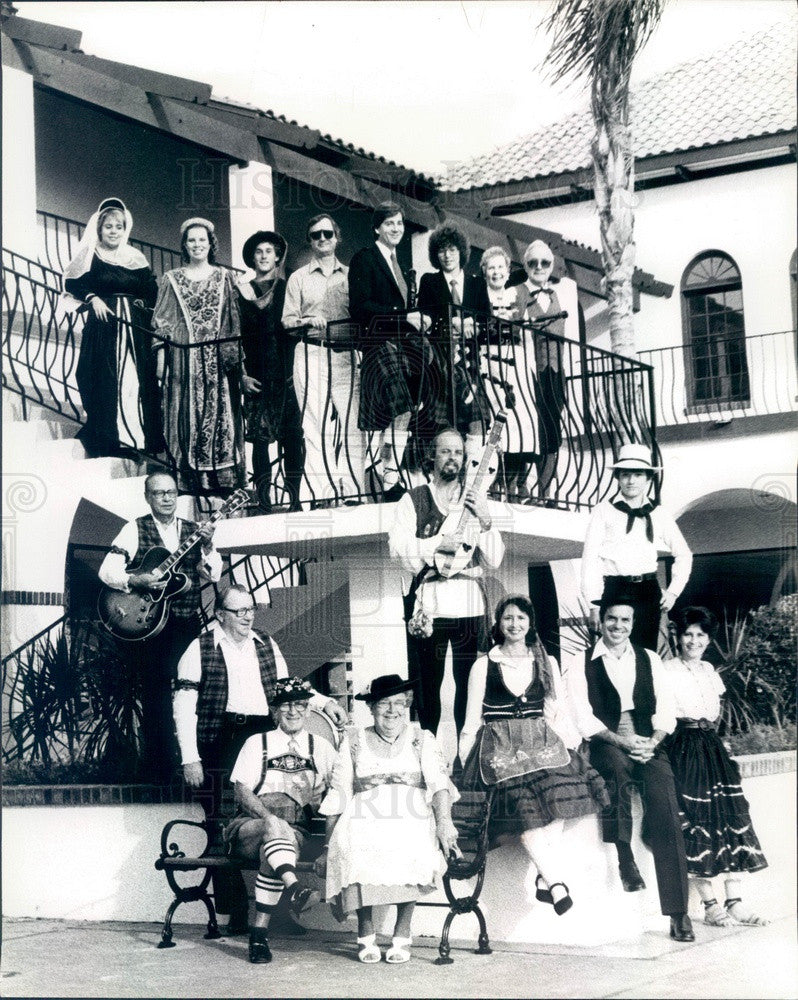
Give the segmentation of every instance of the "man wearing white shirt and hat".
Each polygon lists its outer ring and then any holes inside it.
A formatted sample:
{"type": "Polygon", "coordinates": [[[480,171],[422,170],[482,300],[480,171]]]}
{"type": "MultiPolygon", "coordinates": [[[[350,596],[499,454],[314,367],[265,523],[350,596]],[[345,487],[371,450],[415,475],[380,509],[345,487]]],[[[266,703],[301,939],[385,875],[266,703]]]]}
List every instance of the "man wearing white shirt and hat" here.
{"type": "Polygon", "coordinates": [[[586,601],[594,606],[590,616],[597,625],[597,604],[618,589],[634,594],[636,609],[632,641],[656,652],[661,614],[670,610],[687,583],[692,565],[692,554],[673,517],[648,495],[655,475],[662,467],[653,465],[650,451],[646,446],[629,444],[621,447],[618,459],[611,468],[618,483],[619,495],[598,504],[591,513],[582,556],[582,590],[586,601]],[[666,590],[662,592],[657,577],[657,562],[660,551],[673,555],[671,578],[666,590]]]}

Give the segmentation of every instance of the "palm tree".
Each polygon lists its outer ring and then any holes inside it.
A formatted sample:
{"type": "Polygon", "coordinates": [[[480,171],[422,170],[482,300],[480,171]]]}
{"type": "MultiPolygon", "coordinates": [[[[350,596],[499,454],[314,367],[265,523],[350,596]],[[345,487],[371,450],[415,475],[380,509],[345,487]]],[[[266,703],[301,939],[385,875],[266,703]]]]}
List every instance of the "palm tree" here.
{"type": "Polygon", "coordinates": [[[595,127],[591,148],[594,170],[594,194],[599,218],[612,350],[630,358],[634,353],[633,304],[633,276],[635,264],[634,223],[634,160],[629,115],[629,83],[633,62],[660,20],[666,0],[559,0],[545,24],[552,37],[552,44],[545,61],[555,82],[568,77],[590,79],[591,109],[595,127]]]}

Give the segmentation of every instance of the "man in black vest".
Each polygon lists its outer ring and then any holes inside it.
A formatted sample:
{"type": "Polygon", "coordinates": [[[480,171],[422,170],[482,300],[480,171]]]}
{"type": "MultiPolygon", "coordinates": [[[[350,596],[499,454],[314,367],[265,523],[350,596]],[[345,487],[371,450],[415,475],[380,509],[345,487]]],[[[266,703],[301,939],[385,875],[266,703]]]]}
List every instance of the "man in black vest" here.
{"type": "MultiPolygon", "coordinates": [[[[201,542],[188,552],[177,568],[189,577],[190,587],[171,600],[169,615],[161,633],[148,640],[125,644],[120,650],[122,656],[131,663],[140,679],[142,698],[142,758],[143,778],[165,784],[172,781],[176,765],[176,751],[172,715],[172,691],[178,660],[201,629],[200,606],[200,591],[203,580],[214,582],[219,580],[222,567],[221,558],[213,545],[214,526],[207,525],[202,529],[201,542]]],[[[127,523],[121,530],[99,569],[99,577],[108,587],[127,592],[132,586],[155,587],[164,583],[151,573],[130,573],[129,567],[136,565],[152,547],[162,547],[173,553],[198,526],[193,522],[176,516],[178,492],[175,480],[168,473],[156,472],[145,477],[144,496],[152,512],[127,523]]]]}
{"type": "MultiPolygon", "coordinates": [[[[288,677],[287,664],[275,642],[268,635],[252,630],[256,606],[250,593],[244,586],[234,585],[218,594],[216,605],[216,622],[189,645],[178,664],[174,708],[174,715],[186,783],[195,790],[195,798],[205,810],[210,852],[223,850],[222,819],[222,795],[228,775],[245,740],[251,735],[274,728],[270,715],[270,702],[278,679],[288,677]]],[[[243,879],[228,874],[213,880],[217,911],[231,914],[231,931],[244,932],[248,927],[243,879]]],[[[340,729],[347,721],[346,713],[334,700],[314,692],[310,702],[326,713],[340,729]]]]}
{"type": "Polygon", "coordinates": [[[430,484],[414,488],[400,499],[389,538],[390,552],[402,567],[407,621],[419,600],[432,619],[432,631],[428,637],[407,636],[409,677],[418,680],[418,718],[422,727],[436,734],[441,714],[440,690],[448,646],[452,646],[452,662],[455,685],[454,717],[458,738],[465,720],[469,672],[478,654],[478,646],[487,608],[483,580],[484,568],[498,568],[504,556],[504,542],[493,521],[497,506],[486,499],[485,490],[463,489],[464,440],[458,431],[448,428],[438,433],[432,442],[433,469],[430,484]],[[479,529],[470,563],[460,572],[447,580],[435,571],[435,554],[451,546],[452,538],[441,530],[451,509],[457,508],[455,519],[459,518],[460,500],[478,522],[479,529]]]}
{"type": "Polygon", "coordinates": [[[657,654],[629,642],[634,618],[633,597],[618,590],[600,604],[601,638],[585,657],[584,669],[575,666],[567,672],[576,722],[583,738],[590,740],[590,761],[607,782],[612,802],[603,817],[603,840],[616,845],[623,888],[630,893],[646,888],[631,851],[632,819],[631,792],[635,788],[639,791],[644,809],[643,838],[653,853],[662,913],[671,916],[670,936],[678,941],[694,941],[688,910],[688,888],[685,852],[673,775],[666,755],[659,744],[675,727],[674,707],[664,667],[657,654]]]}

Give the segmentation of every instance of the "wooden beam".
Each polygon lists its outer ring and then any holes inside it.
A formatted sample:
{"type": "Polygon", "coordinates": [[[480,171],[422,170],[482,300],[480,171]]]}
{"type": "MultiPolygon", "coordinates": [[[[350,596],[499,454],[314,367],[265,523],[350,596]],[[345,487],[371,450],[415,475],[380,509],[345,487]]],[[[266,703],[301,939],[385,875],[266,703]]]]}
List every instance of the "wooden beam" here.
{"type": "Polygon", "coordinates": [[[81,53],[63,53],[63,58],[97,72],[140,88],[146,92],[197,103],[204,103],[211,98],[212,88],[208,84],[145,69],[81,53]]]}
{"type": "Polygon", "coordinates": [[[76,30],[31,20],[18,16],[14,16],[3,20],[0,30],[11,39],[38,45],[57,50],[72,50],[80,48],[82,33],[76,30]]]}
{"type": "Polygon", "coordinates": [[[243,127],[264,139],[297,148],[312,150],[318,146],[321,136],[319,131],[281,121],[254,109],[227,107],[215,101],[203,108],[208,115],[218,120],[237,127],[243,127]]]}

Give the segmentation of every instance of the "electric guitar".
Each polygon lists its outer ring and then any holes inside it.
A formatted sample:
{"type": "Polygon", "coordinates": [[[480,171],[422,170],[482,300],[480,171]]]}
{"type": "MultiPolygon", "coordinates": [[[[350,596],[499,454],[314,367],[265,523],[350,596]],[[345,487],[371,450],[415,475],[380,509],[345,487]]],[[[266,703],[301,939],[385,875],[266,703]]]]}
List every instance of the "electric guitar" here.
{"type": "Polygon", "coordinates": [[[136,567],[129,568],[130,573],[153,573],[160,580],[165,580],[164,585],[152,588],[134,587],[127,593],[104,585],[98,597],[98,613],[102,623],[116,638],[127,641],[139,641],[158,635],[166,624],[171,600],[190,585],[189,576],[174,569],[179,562],[200,539],[202,529],[244,506],[250,499],[249,492],[240,488],[206,521],[195,529],[172,554],[163,546],[154,546],[147,551],[136,567]]]}
{"type": "MultiPolygon", "coordinates": [[[[479,520],[461,503],[449,512],[440,529],[441,535],[449,535],[453,540],[453,546],[439,549],[434,554],[435,567],[439,576],[446,579],[461,573],[471,560],[480,532],[479,520]]],[[[470,489],[481,490],[486,482],[491,482],[498,468],[496,449],[506,423],[506,413],[501,409],[496,415],[481,454],[468,460],[466,466],[462,496],[470,489]]]]}

